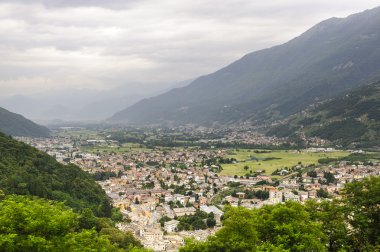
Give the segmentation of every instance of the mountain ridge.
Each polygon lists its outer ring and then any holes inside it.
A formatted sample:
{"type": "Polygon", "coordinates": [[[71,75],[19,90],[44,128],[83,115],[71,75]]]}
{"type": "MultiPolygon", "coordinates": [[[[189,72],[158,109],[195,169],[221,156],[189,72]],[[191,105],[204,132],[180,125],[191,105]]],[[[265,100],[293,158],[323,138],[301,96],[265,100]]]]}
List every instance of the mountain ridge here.
{"type": "Polygon", "coordinates": [[[333,18],[323,21],[287,43],[247,54],[240,59],[225,67],[213,73],[200,77],[187,86],[182,88],[174,89],[162,95],[143,100],[117,113],[107,120],[117,123],[140,124],[163,124],[167,123],[182,124],[192,123],[197,124],[226,124],[246,120],[272,120],[287,116],[302,109],[316,100],[329,98],[350,88],[380,77],[380,50],[377,46],[380,42],[380,7],[343,18],[333,18]]]}
{"type": "Polygon", "coordinates": [[[50,137],[50,130],[43,126],[37,124],[19,114],[13,113],[5,109],[0,107],[0,131],[6,134],[16,136],[40,137],[50,137]]]}

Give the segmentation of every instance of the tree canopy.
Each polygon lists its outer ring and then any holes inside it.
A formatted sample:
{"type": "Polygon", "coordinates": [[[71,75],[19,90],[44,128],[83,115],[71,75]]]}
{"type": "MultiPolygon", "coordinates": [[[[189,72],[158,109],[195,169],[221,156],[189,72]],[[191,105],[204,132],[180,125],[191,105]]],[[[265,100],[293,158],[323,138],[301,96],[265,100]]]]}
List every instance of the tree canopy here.
{"type": "Polygon", "coordinates": [[[340,199],[319,202],[310,200],[303,205],[299,203],[290,201],[283,204],[270,205],[251,210],[240,207],[233,207],[227,206],[222,228],[203,242],[192,240],[187,240],[185,246],[179,250],[185,252],[207,251],[211,252],[222,251],[289,251],[293,252],[302,251],[329,251],[333,252],[352,251],[380,251],[380,177],[371,177],[358,182],[347,184],[342,192],[340,199]]]}
{"type": "Polygon", "coordinates": [[[12,195],[4,197],[0,202],[0,251],[14,252],[25,251],[110,251],[142,251],[140,242],[133,238],[132,234],[125,234],[118,230],[110,226],[106,228],[102,228],[100,232],[97,231],[98,226],[98,218],[94,217],[95,222],[83,229],[83,218],[81,226],[81,216],[73,211],[62,203],[34,197],[20,196],[12,195]]]}

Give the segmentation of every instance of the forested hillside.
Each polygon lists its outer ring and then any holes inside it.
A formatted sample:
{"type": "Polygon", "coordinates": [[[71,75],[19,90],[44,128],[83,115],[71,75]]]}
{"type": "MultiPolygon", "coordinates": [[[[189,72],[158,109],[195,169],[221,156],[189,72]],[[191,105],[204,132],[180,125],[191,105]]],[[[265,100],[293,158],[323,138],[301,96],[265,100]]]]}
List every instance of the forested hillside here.
{"type": "Polygon", "coordinates": [[[15,140],[10,137],[0,133],[0,190],[3,190],[6,194],[33,195],[49,199],[65,202],[65,204],[76,210],[80,210],[86,208],[90,208],[96,215],[110,217],[111,215],[111,207],[105,193],[99,185],[95,182],[91,176],[74,165],[63,165],[59,163],[53,158],[42,152],[21,142],[15,140]]]}
{"type": "Polygon", "coordinates": [[[297,131],[304,132],[308,137],[317,136],[323,138],[344,146],[380,146],[380,81],[362,86],[351,91],[338,96],[338,97],[316,104],[315,107],[309,109],[290,117],[280,125],[270,129],[267,133],[268,135],[287,136],[294,134],[297,131]]]}
{"type": "Polygon", "coordinates": [[[10,135],[17,136],[40,137],[50,137],[50,132],[48,128],[38,125],[35,123],[18,114],[16,114],[2,108],[0,108],[0,132],[10,135]]]}

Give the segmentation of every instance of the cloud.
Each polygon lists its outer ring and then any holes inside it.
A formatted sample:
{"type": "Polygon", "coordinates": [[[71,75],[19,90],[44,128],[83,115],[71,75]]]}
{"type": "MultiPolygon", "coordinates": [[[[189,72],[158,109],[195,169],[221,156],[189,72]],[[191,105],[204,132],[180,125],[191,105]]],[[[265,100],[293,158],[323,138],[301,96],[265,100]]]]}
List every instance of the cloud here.
{"type": "Polygon", "coordinates": [[[46,89],[67,87],[90,88],[108,88],[117,85],[136,82],[149,84],[179,81],[196,77],[216,70],[250,52],[285,42],[309,28],[316,23],[332,16],[342,17],[377,5],[375,0],[362,1],[348,0],[329,1],[325,0],[289,0],[251,1],[241,0],[211,1],[197,0],[159,0],[130,1],[120,0],[96,1],[40,0],[32,1],[24,0],[0,1],[0,86],[3,94],[29,93],[37,89],[46,89]]]}

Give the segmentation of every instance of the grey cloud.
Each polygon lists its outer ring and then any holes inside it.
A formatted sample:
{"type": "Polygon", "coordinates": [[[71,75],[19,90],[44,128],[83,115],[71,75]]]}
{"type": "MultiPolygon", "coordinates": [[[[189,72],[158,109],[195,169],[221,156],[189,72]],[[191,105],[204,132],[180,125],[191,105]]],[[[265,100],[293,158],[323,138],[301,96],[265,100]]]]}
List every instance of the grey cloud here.
{"type": "Polygon", "coordinates": [[[98,7],[115,9],[124,8],[129,8],[135,5],[135,4],[143,2],[145,0],[32,0],[34,1],[26,0],[0,0],[0,3],[12,3],[31,4],[35,4],[37,3],[45,5],[47,7],[51,8],[74,7],[98,7]]]}
{"type": "Polygon", "coordinates": [[[0,0],[0,87],[8,87],[8,93],[28,92],[36,87],[48,89],[57,87],[102,88],[135,82],[152,84],[178,81],[209,73],[230,63],[247,53],[285,42],[322,20],[334,16],[343,16],[376,6],[376,0],[359,1],[353,0],[339,0],[335,1],[321,0],[286,0],[255,1],[239,0],[183,0],[179,1],[171,0],[121,1],[115,0],[101,1],[15,0],[9,1],[0,0]],[[29,89],[24,88],[29,85],[29,89]]]}

